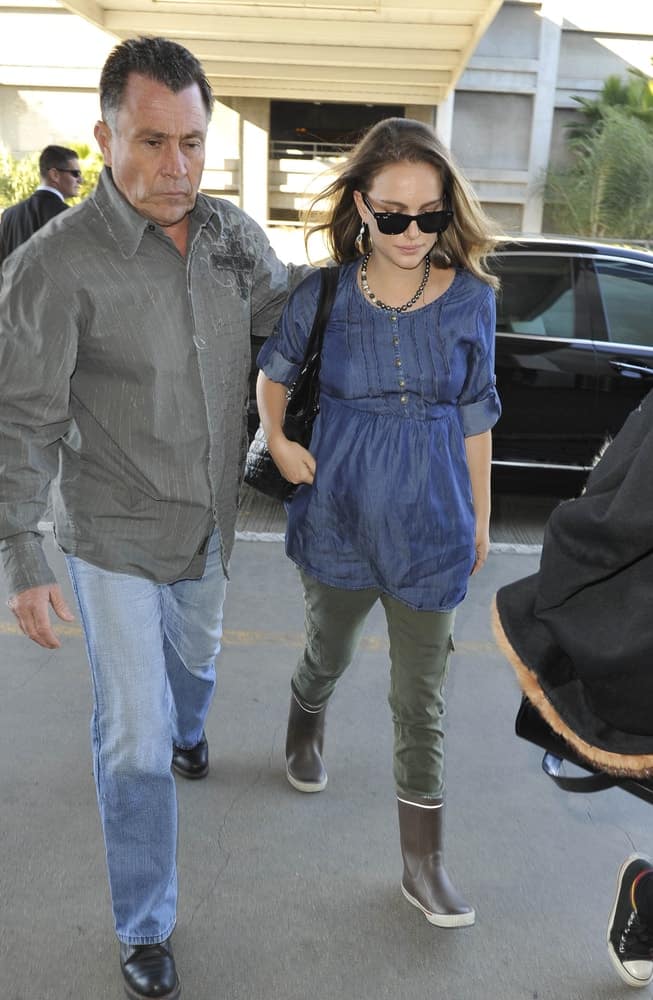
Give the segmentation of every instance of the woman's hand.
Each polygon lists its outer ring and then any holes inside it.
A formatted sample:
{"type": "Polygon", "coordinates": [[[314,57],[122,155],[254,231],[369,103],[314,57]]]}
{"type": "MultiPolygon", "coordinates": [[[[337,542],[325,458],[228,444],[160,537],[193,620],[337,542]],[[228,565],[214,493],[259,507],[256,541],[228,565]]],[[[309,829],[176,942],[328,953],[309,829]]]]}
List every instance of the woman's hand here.
{"type": "Polygon", "coordinates": [[[294,484],[304,483],[312,484],[314,480],[316,465],[315,459],[311,453],[299,444],[288,439],[281,432],[273,436],[272,440],[268,439],[268,446],[271,456],[280,472],[285,479],[294,484]]]}
{"type": "Polygon", "coordinates": [[[282,428],[287,398],[287,390],[284,385],[268,379],[264,372],[260,370],[257,381],[257,400],[261,424],[265,433],[270,454],[281,475],[289,482],[295,484],[304,483],[313,484],[316,466],[314,456],[306,449],[296,442],[289,440],[285,435],[282,428]]]}
{"type": "Polygon", "coordinates": [[[312,454],[299,444],[288,439],[283,432],[282,427],[287,398],[287,390],[284,385],[268,379],[264,372],[260,370],[257,381],[257,400],[260,418],[272,459],[284,478],[294,484],[304,483],[312,484],[314,479],[316,463],[312,454]]]}
{"type": "Polygon", "coordinates": [[[491,460],[491,433],[489,430],[477,435],[466,437],[465,442],[466,453],[472,492],[473,506],[476,519],[475,538],[475,560],[472,575],[482,568],[488,556],[490,544],[489,534],[491,489],[490,482],[491,460]]]}
{"type": "Polygon", "coordinates": [[[489,553],[490,544],[489,531],[485,526],[481,527],[477,524],[475,535],[475,561],[470,575],[472,575],[482,568],[486,560],[489,553]]]}

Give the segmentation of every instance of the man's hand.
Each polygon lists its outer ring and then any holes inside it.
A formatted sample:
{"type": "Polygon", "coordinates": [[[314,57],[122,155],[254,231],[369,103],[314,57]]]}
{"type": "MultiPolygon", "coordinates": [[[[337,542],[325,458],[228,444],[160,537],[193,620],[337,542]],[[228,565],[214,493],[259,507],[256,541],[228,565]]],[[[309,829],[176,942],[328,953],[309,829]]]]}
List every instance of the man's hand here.
{"type": "Polygon", "coordinates": [[[49,649],[59,648],[61,644],[52,627],[49,614],[50,605],[59,619],[68,622],[73,622],[74,618],[57,584],[48,584],[31,588],[12,596],[6,603],[16,617],[23,633],[39,645],[49,649]]]}

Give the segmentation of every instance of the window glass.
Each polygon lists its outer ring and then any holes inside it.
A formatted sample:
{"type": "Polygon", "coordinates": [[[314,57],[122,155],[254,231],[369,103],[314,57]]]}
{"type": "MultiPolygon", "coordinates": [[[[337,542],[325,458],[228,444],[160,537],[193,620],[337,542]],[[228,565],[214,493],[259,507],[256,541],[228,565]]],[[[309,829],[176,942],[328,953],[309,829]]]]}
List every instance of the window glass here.
{"type": "Polygon", "coordinates": [[[572,260],[568,257],[542,256],[535,254],[499,254],[491,263],[492,270],[502,279],[497,304],[497,331],[554,338],[573,339],[575,329],[575,305],[572,260]]]}
{"type": "Polygon", "coordinates": [[[596,260],[595,265],[606,321],[608,339],[613,342],[653,347],[653,268],[631,262],[596,260]]]}

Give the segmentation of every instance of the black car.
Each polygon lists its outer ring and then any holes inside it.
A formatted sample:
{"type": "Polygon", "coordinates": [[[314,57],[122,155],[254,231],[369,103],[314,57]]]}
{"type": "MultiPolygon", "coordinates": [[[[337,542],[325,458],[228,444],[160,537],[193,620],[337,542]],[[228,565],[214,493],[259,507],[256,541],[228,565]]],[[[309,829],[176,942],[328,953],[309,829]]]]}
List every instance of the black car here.
{"type": "MultiPolygon", "coordinates": [[[[501,243],[489,266],[502,279],[497,301],[496,372],[503,413],[493,432],[493,467],[495,488],[574,492],[580,488],[606,440],[615,435],[629,413],[653,386],[653,254],[590,242],[531,238],[501,243]]],[[[257,426],[254,389],[257,372],[253,366],[251,382],[250,435],[257,426]]]]}
{"type": "Polygon", "coordinates": [[[606,441],[618,431],[628,414],[653,386],[653,254],[618,247],[577,241],[526,239],[501,245],[491,264],[502,285],[497,302],[496,374],[504,412],[493,433],[495,482],[501,481],[497,473],[515,473],[514,481],[525,483],[530,473],[559,479],[561,473],[571,474],[581,484],[606,441]]]}

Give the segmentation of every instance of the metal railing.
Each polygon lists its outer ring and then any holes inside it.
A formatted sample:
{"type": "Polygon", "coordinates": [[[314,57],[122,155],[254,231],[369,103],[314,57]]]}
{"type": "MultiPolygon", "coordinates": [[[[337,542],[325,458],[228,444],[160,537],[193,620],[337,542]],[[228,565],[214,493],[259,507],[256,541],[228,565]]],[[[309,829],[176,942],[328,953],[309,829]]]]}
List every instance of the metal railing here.
{"type": "Polygon", "coordinates": [[[280,140],[270,140],[269,147],[269,159],[293,158],[298,159],[333,158],[343,157],[347,151],[351,149],[353,144],[325,142],[316,140],[310,141],[280,140]]]}

